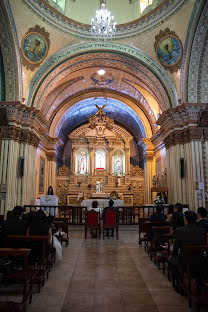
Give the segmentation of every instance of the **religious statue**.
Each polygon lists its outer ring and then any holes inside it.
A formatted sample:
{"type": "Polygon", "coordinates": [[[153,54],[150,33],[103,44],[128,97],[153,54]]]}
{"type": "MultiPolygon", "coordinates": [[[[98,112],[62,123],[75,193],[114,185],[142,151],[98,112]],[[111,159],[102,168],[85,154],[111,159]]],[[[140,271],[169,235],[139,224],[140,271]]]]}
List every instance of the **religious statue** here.
{"type": "Polygon", "coordinates": [[[161,177],[161,185],[162,187],[166,187],[167,185],[167,177],[166,168],[165,168],[161,177]]]}
{"type": "Polygon", "coordinates": [[[116,176],[121,175],[121,160],[119,159],[117,159],[115,165],[115,174],[118,175],[116,176]]]}
{"type": "Polygon", "coordinates": [[[83,156],[82,155],[79,159],[79,174],[85,174],[86,172],[86,158],[83,156]]]}
{"type": "Polygon", "coordinates": [[[157,182],[156,184],[157,181],[156,176],[155,174],[152,179],[152,183],[153,187],[156,187],[157,185],[156,186],[157,182]]]}

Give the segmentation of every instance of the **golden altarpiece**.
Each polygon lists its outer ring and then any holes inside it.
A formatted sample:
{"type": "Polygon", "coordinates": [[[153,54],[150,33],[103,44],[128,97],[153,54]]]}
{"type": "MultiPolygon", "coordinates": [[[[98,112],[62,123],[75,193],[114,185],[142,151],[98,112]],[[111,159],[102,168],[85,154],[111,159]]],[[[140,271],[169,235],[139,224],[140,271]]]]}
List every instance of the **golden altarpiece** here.
{"type": "Polygon", "coordinates": [[[106,116],[102,108],[98,107],[98,111],[95,115],[91,116],[88,123],[79,127],[70,133],[69,137],[72,142],[71,169],[63,165],[57,172],[57,193],[60,204],[76,205],[81,203],[82,195],[89,199],[92,194],[100,192],[107,194],[115,191],[122,196],[125,205],[144,205],[144,172],[139,166],[133,167],[130,163],[130,142],[133,138],[127,130],[120,126],[114,123],[114,120],[106,116]]]}

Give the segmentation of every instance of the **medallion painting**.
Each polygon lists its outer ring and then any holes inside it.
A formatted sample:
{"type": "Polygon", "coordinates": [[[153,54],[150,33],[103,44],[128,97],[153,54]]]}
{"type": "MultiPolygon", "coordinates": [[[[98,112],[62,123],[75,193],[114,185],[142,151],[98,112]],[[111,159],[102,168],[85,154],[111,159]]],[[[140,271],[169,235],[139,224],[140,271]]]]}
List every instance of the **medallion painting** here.
{"type": "Polygon", "coordinates": [[[159,34],[155,37],[156,41],[154,47],[155,45],[155,50],[157,58],[159,61],[163,66],[163,67],[171,72],[177,71],[177,70],[180,66],[182,55],[183,50],[181,42],[177,35],[173,32],[168,29],[170,28],[166,28],[163,32],[162,29],[159,34]]]}
{"type": "Polygon", "coordinates": [[[44,60],[47,55],[50,43],[49,38],[48,40],[49,35],[50,34],[46,33],[44,28],[40,28],[40,26],[36,25],[35,28],[30,28],[22,40],[21,49],[23,61],[23,65],[25,65],[28,69],[33,70],[44,60]]]}

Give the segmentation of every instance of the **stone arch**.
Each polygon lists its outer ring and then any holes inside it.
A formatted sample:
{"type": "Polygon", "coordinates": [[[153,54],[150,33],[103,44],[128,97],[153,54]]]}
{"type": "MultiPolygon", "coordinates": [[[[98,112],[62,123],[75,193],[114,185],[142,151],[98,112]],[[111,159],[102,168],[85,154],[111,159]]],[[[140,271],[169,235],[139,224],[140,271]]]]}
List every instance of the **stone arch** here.
{"type": "Polygon", "coordinates": [[[65,48],[59,51],[44,62],[32,79],[30,85],[28,92],[27,101],[27,106],[35,106],[37,109],[37,103],[35,103],[38,92],[42,94],[44,82],[46,86],[47,77],[56,70],[57,73],[57,68],[61,70],[61,66],[70,59],[74,58],[80,55],[89,54],[100,52],[107,52],[121,56],[124,56],[134,60],[139,63],[151,73],[160,85],[161,91],[165,93],[167,99],[167,103],[164,103],[166,109],[177,106],[178,102],[176,90],[174,85],[171,79],[163,68],[156,62],[143,53],[138,49],[127,46],[121,44],[109,42],[93,42],[91,43],[81,44],[70,47],[65,48]]]}
{"type": "Polygon", "coordinates": [[[208,102],[208,87],[207,83],[208,61],[208,18],[207,20],[208,12],[208,2],[204,0],[197,1],[193,10],[186,38],[184,49],[184,53],[182,65],[181,98],[183,102],[190,102],[195,103],[200,102],[204,103],[208,102]]]}
{"type": "Polygon", "coordinates": [[[8,0],[0,1],[0,45],[2,53],[5,76],[5,94],[4,101],[16,101],[22,99],[22,79],[21,60],[20,56],[19,45],[16,30],[16,28],[11,10],[10,5],[8,0]]]}

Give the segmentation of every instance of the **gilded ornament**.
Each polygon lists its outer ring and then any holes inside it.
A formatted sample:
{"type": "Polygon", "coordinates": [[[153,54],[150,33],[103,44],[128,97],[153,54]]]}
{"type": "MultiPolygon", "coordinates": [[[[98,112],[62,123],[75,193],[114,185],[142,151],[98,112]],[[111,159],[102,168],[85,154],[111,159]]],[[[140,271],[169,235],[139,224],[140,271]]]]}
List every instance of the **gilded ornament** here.
{"type": "Polygon", "coordinates": [[[57,175],[60,176],[69,176],[71,173],[70,169],[65,165],[64,165],[57,170],[57,175]]]}
{"type": "Polygon", "coordinates": [[[136,177],[144,177],[144,170],[143,170],[137,165],[134,167],[131,163],[130,168],[130,175],[136,177]]]}

